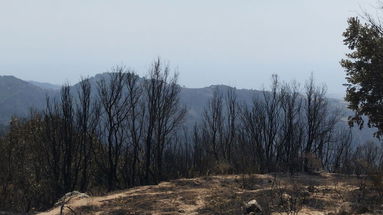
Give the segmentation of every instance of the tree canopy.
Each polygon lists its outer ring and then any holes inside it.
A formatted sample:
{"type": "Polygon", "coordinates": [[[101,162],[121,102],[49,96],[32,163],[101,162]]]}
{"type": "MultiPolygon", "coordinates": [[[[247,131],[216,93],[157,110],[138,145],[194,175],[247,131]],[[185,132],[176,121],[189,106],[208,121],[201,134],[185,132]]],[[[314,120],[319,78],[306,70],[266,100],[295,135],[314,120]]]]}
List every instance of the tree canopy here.
{"type": "Polygon", "coordinates": [[[343,34],[344,38],[344,43],[352,51],[346,55],[346,58],[341,61],[341,66],[346,70],[347,90],[345,99],[349,102],[349,108],[355,111],[355,115],[349,118],[350,125],[358,124],[362,128],[366,121],[363,115],[368,117],[367,125],[370,127],[375,127],[379,129],[375,134],[376,137],[383,137],[383,29],[380,23],[375,21],[367,15],[365,24],[361,22],[360,18],[354,17],[348,19],[348,27],[343,34]]]}

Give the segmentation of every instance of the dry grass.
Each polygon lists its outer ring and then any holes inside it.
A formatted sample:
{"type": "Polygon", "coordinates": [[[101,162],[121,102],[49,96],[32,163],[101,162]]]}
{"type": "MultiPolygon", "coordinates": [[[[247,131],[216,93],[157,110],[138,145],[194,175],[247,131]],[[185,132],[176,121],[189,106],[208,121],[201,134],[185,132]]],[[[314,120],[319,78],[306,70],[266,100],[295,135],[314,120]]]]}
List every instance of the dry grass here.
{"type": "MultiPolygon", "coordinates": [[[[156,185],[139,187],[100,197],[92,197],[88,199],[69,203],[70,207],[78,214],[162,214],[235,214],[242,214],[244,203],[255,198],[260,203],[265,214],[336,214],[338,209],[343,202],[354,202],[365,206],[361,212],[372,212],[383,210],[382,205],[383,201],[378,192],[373,191],[374,187],[369,185],[365,179],[334,174],[323,173],[319,175],[298,175],[292,176],[280,174],[268,175],[241,175],[213,176],[190,179],[183,179],[166,182],[156,185]]],[[[58,214],[56,209],[42,214],[58,214]]],[[[67,210],[65,214],[74,214],[67,210]]]]}

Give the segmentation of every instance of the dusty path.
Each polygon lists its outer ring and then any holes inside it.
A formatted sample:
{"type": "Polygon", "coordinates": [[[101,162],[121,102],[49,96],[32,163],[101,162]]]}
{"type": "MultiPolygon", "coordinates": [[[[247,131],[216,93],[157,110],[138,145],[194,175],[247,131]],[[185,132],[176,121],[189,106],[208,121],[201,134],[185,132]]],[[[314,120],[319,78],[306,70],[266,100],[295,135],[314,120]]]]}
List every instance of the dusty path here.
{"type": "MultiPolygon", "coordinates": [[[[269,175],[225,176],[214,176],[191,179],[181,179],[168,182],[163,182],[158,185],[138,187],[103,196],[99,196],[81,199],[72,199],[67,205],[77,214],[100,214],[98,215],[111,214],[115,215],[124,214],[150,214],[155,215],[188,214],[192,215],[199,214],[241,214],[244,203],[252,199],[257,199],[272,214],[284,214],[286,207],[280,204],[278,195],[282,192],[289,193],[292,198],[296,198],[302,203],[297,209],[298,214],[326,214],[330,212],[335,212],[344,201],[352,201],[352,193],[356,192],[358,182],[354,179],[346,178],[330,174],[324,174],[317,176],[313,176],[301,175],[292,177],[280,175],[276,176],[269,175]]],[[[40,213],[42,215],[55,215],[60,214],[60,207],[56,207],[49,211],[40,213]]],[[[63,214],[74,214],[67,207],[63,214]]]]}
{"type": "MultiPolygon", "coordinates": [[[[204,198],[209,192],[210,186],[201,186],[201,179],[183,179],[172,182],[163,182],[158,185],[152,186],[145,186],[134,188],[104,196],[99,196],[80,199],[72,198],[66,206],[67,206],[73,210],[80,214],[111,214],[115,213],[120,214],[139,214],[143,213],[158,214],[173,214],[172,211],[176,214],[198,214],[197,210],[204,207],[204,198]]],[[[41,215],[55,215],[60,214],[61,207],[59,206],[46,212],[38,213],[41,215]]],[[[65,206],[64,212],[67,214],[72,214],[70,210],[65,206]]]]}

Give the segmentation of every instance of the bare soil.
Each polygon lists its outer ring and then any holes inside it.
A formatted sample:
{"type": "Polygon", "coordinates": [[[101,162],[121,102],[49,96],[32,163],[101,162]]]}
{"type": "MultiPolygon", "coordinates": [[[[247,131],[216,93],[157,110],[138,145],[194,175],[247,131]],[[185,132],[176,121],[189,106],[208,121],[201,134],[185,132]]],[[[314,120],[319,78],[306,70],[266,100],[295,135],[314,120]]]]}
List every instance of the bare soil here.
{"type": "MultiPolygon", "coordinates": [[[[143,186],[113,193],[103,196],[97,196],[81,199],[74,198],[66,204],[62,214],[94,214],[103,215],[110,214],[114,215],[133,214],[169,215],[174,214],[243,214],[243,208],[245,203],[253,199],[257,200],[262,207],[264,214],[339,214],[339,208],[346,202],[351,202],[363,206],[359,214],[383,214],[382,197],[376,192],[368,188],[368,183],[364,178],[325,173],[314,175],[301,174],[292,176],[282,174],[209,176],[190,179],[182,179],[160,183],[159,185],[143,186]]],[[[60,206],[39,214],[43,215],[55,215],[60,214],[60,206]]]]}

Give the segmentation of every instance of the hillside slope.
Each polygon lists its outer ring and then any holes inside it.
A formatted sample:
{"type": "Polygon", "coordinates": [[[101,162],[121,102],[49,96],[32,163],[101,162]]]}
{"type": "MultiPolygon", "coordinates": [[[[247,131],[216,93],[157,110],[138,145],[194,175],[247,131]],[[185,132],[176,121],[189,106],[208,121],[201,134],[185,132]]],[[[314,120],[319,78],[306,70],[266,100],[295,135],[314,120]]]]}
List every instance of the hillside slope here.
{"type": "MultiPolygon", "coordinates": [[[[72,198],[64,208],[64,214],[156,214],[160,215],[171,214],[243,214],[245,203],[251,200],[257,200],[264,214],[285,214],[295,212],[299,214],[321,214],[338,213],[342,210],[353,210],[353,213],[378,214],[383,211],[382,202],[375,201],[376,193],[365,190],[359,186],[361,181],[355,178],[332,174],[324,173],[320,175],[298,175],[293,177],[284,175],[253,175],[213,176],[191,179],[181,179],[168,182],[163,182],[158,185],[139,187],[102,196],[85,198],[72,198]]],[[[60,214],[61,205],[47,212],[39,213],[43,215],[53,215],[60,214]]]]}
{"type": "Polygon", "coordinates": [[[24,116],[28,113],[31,108],[37,109],[41,109],[45,104],[45,99],[47,95],[53,95],[55,91],[43,89],[25,81],[19,79],[13,76],[0,76],[0,124],[5,124],[8,122],[12,115],[24,116]]]}
{"type": "MultiPolygon", "coordinates": [[[[47,83],[27,82],[12,76],[0,76],[0,125],[7,125],[8,122],[13,115],[20,116],[26,116],[31,108],[38,110],[40,110],[45,106],[46,100],[46,94],[59,99],[59,90],[46,87],[47,83]]],[[[207,106],[209,100],[213,95],[216,88],[225,96],[229,87],[224,85],[213,85],[213,86],[202,88],[181,88],[180,98],[181,103],[186,106],[188,110],[186,124],[191,128],[201,119],[204,108],[207,106]]],[[[251,103],[254,97],[262,98],[262,92],[260,91],[248,89],[236,89],[237,98],[239,103],[251,103]]],[[[354,128],[353,133],[354,142],[357,143],[365,142],[369,140],[373,140],[372,135],[375,129],[365,128],[361,130],[354,128]]],[[[338,99],[329,99],[330,107],[333,108],[339,108],[343,110],[345,114],[344,118],[344,126],[348,126],[346,118],[353,113],[350,110],[346,108],[346,104],[342,101],[338,99]]],[[[90,78],[91,87],[94,94],[96,90],[97,81],[109,75],[106,73],[102,73],[90,78]]],[[[78,83],[72,86],[72,92],[75,96],[79,87],[78,83]]]]}

